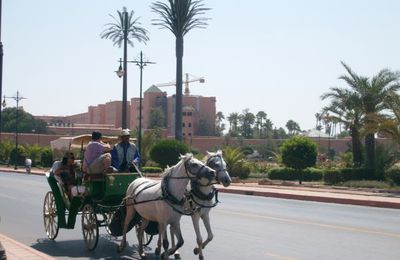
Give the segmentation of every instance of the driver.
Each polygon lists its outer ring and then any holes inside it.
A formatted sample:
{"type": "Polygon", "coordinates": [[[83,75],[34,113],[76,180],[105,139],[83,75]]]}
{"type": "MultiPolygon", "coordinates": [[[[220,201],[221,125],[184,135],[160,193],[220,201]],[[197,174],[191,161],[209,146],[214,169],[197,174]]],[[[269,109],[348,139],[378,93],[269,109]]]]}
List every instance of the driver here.
{"type": "Polygon", "coordinates": [[[140,160],[140,156],[138,151],[134,143],[130,142],[130,133],[129,129],[123,129],[120,135],[120,142],[115,145],[112,151],[112,166],[120,172],[133,172],[135,169],[132,163],[138,163],[140,160]]]}

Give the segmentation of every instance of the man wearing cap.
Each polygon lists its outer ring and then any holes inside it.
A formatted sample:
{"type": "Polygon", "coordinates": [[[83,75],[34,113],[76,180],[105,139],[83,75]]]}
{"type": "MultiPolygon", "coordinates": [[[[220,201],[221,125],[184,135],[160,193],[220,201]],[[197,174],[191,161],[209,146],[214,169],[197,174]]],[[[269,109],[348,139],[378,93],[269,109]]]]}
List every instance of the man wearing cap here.
{"type": "Polygon", "coordinates": [[[115,145],[112,151],[112,166],[120,172],[130,172],[134,171],[133,162],[136,163],[140,161],[140,156],[136,147],[135,144],[130,142],[130,133],[129,129],[123,129],[120,136],[120,142],[115,145]]]}
{"type": "Polygon", "coordinates": [[[92,132],[92,141],[88,145],[85,150],[84,155],[83,170],[90,174],[94,174],[101,173],[112,172],[111,161],[111,153],[110,155],[111,148],[109,144],[104,143],[101,141],[102,135],[100,132],[92,132]]]}

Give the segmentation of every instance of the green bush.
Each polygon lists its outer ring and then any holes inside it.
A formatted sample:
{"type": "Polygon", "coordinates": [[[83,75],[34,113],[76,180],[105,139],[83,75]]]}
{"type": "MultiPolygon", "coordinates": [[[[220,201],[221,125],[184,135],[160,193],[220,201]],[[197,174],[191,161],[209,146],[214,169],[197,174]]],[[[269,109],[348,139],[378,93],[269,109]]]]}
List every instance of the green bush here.
{"type": "Polygon", "coordinates": [[[370,180],[374,178],[374,171],[373,169],[359,168],[344,168],[340,170],[343,180],[343,181],[356,180],[370,180]]]}
{"type": "Polygon", "coordinates": [[[148,166],[144,167],[142,167],[142,172],[145,173],[160,173],[162,172],[162,168],[158,167],[148,166]]]}
{"type": "MultiPolygon", "coordinates": [[[[295,137],[285,140],[280,148],[282,158],[282,162],[285,166],[299,170],[302,170],[311,167],[315,166],[317,157],[317,146],[315,142],[309,138],[301,136],[295,136],[295,137]]],[[[299,176],[299,183],[301,184],[302,180],[301,173],[299,176]]]]}
{"type": "Polygon", "coordinates": [[[169,139],[165,139],[154,145],[150,151],[150,155],[151,159],[160,165],[160,167],[165,168],[167,165],[172,166],[176,164],[179,160],[179,156],[182,155],[186,154],[189,150],[187,146],[183,143],[176,140],[169,139]]]}
{"type": "Polygon", "coordinates": [[[340,170],[336,169],[326,169],[324,172],[323,177],[323,181],[327,184],[331,185],[340,183],[344,181],[344,180],[341,174],[340,170]]]}
{"type": "Polygon", "coordinates": [[[396,167],[393,167],[389,169],[385,172],[385,177],[394,184],[396,185],[400,185],[400,168],[396,167]]]}
{"type": "Polygon", "coordinates": [[[53,163],[53,157],[52,152],[50,148],[44,148],[41,155],[41,165],[44,167],[51,167],[53,163]]]}
{"type": "Polygon", "coordinates": [[[25,165],[26,152],[24,147],[20,145],[18,145],[17,150],[16,150],[15,146],[12,150],[10,154],[10,159],[9,163],[11,164],[15,164],[16,161],[17,163],[17,165],[25,165]]]}
{"type": "Polygon", "coordinates": [[[251,170],[251,166],[248,162],[240,161],[242,162],[238,163],[233,167],[229,170],[229,174],[233,177],[238,177],[241,179],[246,179],[249,177],[251,170]]]}
{"type": "Polygon", "coordinates": [[[301,173],[303,181],[319,181],[323,179],[323,170],[314,168],[309,168],[302,170],[297,170],[292,168],[284,167],[274,167],[276,168],[271,168],[268,173],[268,178],[272,180],[289,180],[291,181],[298,180],[301,173]]]}
{"type": "Polygon", "coordinates": [[[268,178],[272,180],[290,180],[290,181],[299,179],[298,178],[298,171],[292,168],[282,167],[274,167],[276,168],[271,168],[268,172],[268,178]]]}

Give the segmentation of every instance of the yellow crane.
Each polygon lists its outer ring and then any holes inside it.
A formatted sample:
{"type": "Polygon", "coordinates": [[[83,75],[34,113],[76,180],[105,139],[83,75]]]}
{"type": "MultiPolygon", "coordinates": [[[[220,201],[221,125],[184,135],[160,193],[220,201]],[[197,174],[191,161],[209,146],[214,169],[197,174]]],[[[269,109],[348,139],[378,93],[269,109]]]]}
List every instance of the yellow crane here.
{"type": "MultiPolygon", "coordinates": [[[[189,84],[190,83],[195,82],[204,83],[205,81],[204,77],[199,77],[192,75],[188,73],[185,73],[185,78],[182,82],[185,86],[184,94],[186,95],[190,95],[189,84]],[[191,78],[188,77],[191,76],[191,78]]],[[[174,86],[176,85],[176,82],[169,82],[167,83],[162,83],[154,85],[157,87],[161,87],[174,86]]]]}

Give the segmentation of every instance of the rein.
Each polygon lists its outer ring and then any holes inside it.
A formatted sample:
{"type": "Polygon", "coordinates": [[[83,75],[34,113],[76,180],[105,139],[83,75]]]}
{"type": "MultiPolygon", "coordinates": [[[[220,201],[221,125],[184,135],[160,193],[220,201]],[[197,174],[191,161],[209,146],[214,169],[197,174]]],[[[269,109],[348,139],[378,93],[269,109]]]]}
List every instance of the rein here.
{"type": "Polygon", "coordinates": [[[216,205],[221,202],[218,199],[218,190],[214,187],[212,187],[212,191],[210,193],[206,194],[205,194],[197,187],[201,186],[198,182],[192,181],[191,184],[191,192],[190,190],[192,200],[201,208],[211,208],[216,206],[216,205]],[[211,205],[205,205],[200,202],[199,202],[195,199],[199,199],[205,201],[211,201],[215,196],[215,202],[211,205]]]}

